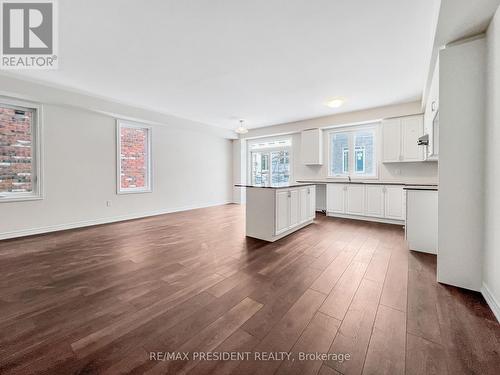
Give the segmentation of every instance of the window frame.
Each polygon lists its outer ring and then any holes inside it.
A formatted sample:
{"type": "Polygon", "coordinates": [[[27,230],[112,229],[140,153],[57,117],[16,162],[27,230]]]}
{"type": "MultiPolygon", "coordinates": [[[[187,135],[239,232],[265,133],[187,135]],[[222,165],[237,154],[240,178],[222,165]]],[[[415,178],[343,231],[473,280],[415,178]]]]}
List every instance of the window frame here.
{"type": "Polygon", "coordinates": [[[290,166],[289,183],[291,183],[295,180],[293,178],[294,172],[293,165],[294,159],[293,150],[293,137],[289,136],[287,137],[277,137],[265,138],[265,142],[282,141],[290,141],[289,145],[278,145],[270,147],[265,147],[252,149],[251,145],[253,144],[260,143],[259,140],[262,142],[262,139],[252,139],[247,140],[247,180],[253,185],[252,162],[252,152],[263,153],[269,153],[269,161],[268,159],[270,173],[269,174],[270,184],[272,184],[271,159],[271,152],[276,151],[288,151],[289,164],[290,166]]]}
{"type": "MultiPolygon", "coordinates": [[[[327,179],[331,179],[344,180],[349,177],[353,180],[379,180],[379,167],[380,163],[379,158],[379,150],[380,146],[378,142],[379,138],[379,122],[375,122],[369,124],[355,125],[338,127],[327,131],[327,148],[328,152],[327,179]],[[373,175],[366,175],[355,172],[355,159],[356,155],[355,148],[355,138],[354,133],[358,131],[372,131],[373,133],[374,173],[373,175]],[[331,153],[332,141],[332,136],[337,133],[350,133],[348,139],[348,151],[349,155],[348,172],[347,174],[338,174],[336,175],[332,174],[332,157],[331,153]]],[[[366,169],[366,159],[365,161],[365,171],[366,169]]],[[[365,159],[366,157],[366,150],[365,152],[365,159]]]]}
{"type": "Polygon", "coordinates": [[[116,122],[116,193],[120,195],[124,194],[153,193],[153,174],[152,141],[152,126],[137,122],[121,119],[117,119],[116,122]],[[148,131],[146,146],[147,144],[147,166],[146,175],[147,186],[142,188],[121,188],[121,128],[144,129],[148,131]]]}
{"type": "Polygon", "coordinates": [[[39,200],[44,199],[43,172],[43,144],[42,140],[43,128],[43,106],[39,103],[18,99],[8,97],[0,96],[0,106],[4,106],[10,108],[24,110],[28,109],[33,111],[33,121],[31,125],[32,139],[32,160],[31,165],[32,175],[32,192],[0,192],[0,203],[39,200]]]}

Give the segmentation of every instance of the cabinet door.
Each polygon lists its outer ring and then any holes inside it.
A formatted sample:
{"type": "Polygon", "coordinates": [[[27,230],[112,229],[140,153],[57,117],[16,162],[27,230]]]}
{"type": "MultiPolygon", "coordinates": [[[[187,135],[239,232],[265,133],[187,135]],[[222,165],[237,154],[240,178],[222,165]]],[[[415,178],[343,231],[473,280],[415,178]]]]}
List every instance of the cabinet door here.
{"type": "Polygon", "coordinates": [[[322,137],[322,130],[318,129],[311,129],[302,131],[301,136],[301,155],[302,163],[306,165],[320,165],[323,163],[322,159],[323,151],[322,153],[323,147],[322,146],[323,142],[322,137]]]}
{"type": "Polygon", "coordinates": [[[308,220],[309,220],[309,204],[310,206],[309,197],[309,189],[307,186],[306,188],[302,188],[299,190],[300,202],[300,223],[302,223],[308,220]]]}
{"type": "Polygon", "coordinates": [[[364,215],[365,211],[365,186],[361,184],[353,184],[351,185],[347,185],[347,191],[346,189],[347,196],[346,203],[347,201],[346,212],[347,214],[356,215],[364,215]]]}
{"type": "Polygon", "coordinates": [[[338,213],[345,213],[345,186],[347,185],[341,184],[332,183],[327,185],[327,212],[338,213]]]}
{"type": "Polygon", "coordinates": [[[279,234],[287,230],[290,226],[289,221],[289,216],[290,218],[289,211],[289,196],[288,198],[289,190],[278,190],[276,193],[276,229],[275,233],[279,234]]]}
{"type": "Polygon", "coordinates": [[[404,220],[405,216],[404,209],[404,191],[402,186],[385,186],[385,217],[389,219],[404,220]]]}
{"type": "Polygon", "coordinates": [[[310,186],[308,189],[308,220],[311,220],[315,218],[316,214],[316,190],[315,186],[310,186]]]}
{"type": "Polygon", "coordinates": [[[422,136],[424,131],[423,118],[421,115],[417,116],[404,117],[401,119],[402,139],[402,149],[403,161],[409,162],[412,161],[424,161],[424,151],[425,147],[417,145],[418,138],[422,136]]]}
{"type": "Polygon", "coordinates": [[[294,189],[289,191],[290,211],[290,227],[294,227],[300,223],[300,200],[299,191],[298,189],[294,189]]]}
{"type": "Polygon", "coordinates": [[[377,217],[384,217],[384,186],[380,185],[366,185],[366,191],[365,214],[366,216],[377,217]]]}
{"type": "Polygon", "coordinates": [[[382,121],[382,144],[383,142],[382,161],[385,162],[397,162],[401,161],[401,118],[396,118],[382,121]]]}

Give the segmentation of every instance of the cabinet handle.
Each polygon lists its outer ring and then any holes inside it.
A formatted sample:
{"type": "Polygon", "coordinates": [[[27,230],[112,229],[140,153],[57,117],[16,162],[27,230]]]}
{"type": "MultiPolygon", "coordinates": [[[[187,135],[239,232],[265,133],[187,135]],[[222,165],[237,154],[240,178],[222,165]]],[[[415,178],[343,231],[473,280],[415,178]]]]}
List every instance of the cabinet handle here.
{"type": "Polygon", "coordinates": [[[291,192],[288,192],[287,195],[289,199],[291,196],[291,192]]]}

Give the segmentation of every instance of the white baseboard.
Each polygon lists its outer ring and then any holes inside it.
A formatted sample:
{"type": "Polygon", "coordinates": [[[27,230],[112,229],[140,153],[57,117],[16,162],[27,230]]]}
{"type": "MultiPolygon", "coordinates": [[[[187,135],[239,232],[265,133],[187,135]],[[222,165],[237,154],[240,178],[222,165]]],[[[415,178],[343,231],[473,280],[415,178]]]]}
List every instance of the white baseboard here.
{"type": "Polygon", "coordinates": [[[159,210],[145,212],[111,217],[60,224],[53,225],[42,227],[26,229],[0,233],[0,240],[15,238],[52,232],[85,227],[122,221],[148,217],[183,211],[228,204],[230,201],[225,201],[221,202],[213,202],[195,205],[159,210]]]}
{"type": "Polygon", "coordinates": [[[392,224],[401,225],[405,225],[405,221],[403,220],[396,220],[392,219],[380,218],[368,216],[362,216],[336,213],[327,211],[325,216],[333,217],[351,219],[365,221],[377,222],[381,223],[392,224]]]}
{"type": "Polygon", "coordinates": [[[487,285],[484,282],[482,285],[481,292],[487,303],[494,314],[498,322],[500,322],[500,304],[496,299],[489,289],[487,285]]]}

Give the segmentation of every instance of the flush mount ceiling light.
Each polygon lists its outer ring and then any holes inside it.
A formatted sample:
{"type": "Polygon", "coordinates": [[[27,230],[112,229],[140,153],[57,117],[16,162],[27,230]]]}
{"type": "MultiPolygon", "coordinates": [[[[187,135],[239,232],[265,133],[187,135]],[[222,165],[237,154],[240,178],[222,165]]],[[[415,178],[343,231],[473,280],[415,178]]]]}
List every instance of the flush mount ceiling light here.
{"type": "Polygon", "coordinates": [[[244,121],[245,120],[241,119],[238,121],[240,122],[240,126],[234,131],[239,134],[244,134],[248,133],[248,129],[244,126],[244,121]]]}
{"type": "Polygon", "coordinates": [[[341,97],[337,97],[329,100],[325,103],[328,107],[333,108],[337,108],[343,105],[345,101],[345,99],[341,97]]]}

